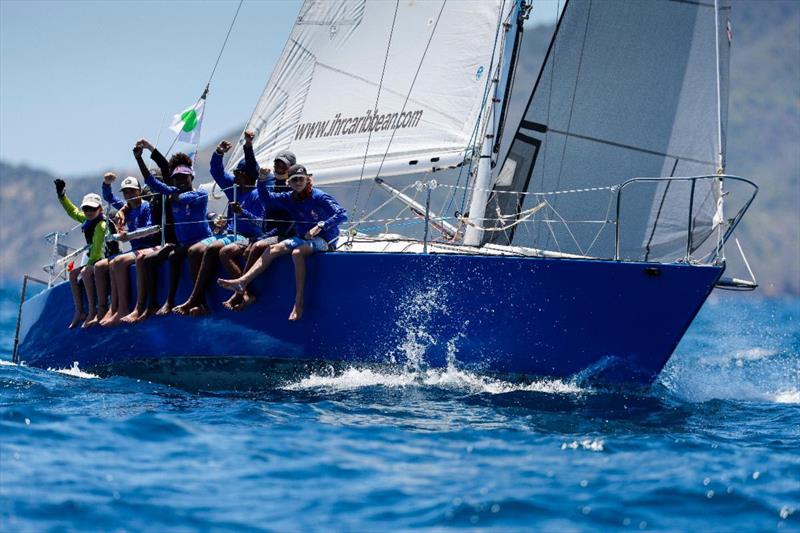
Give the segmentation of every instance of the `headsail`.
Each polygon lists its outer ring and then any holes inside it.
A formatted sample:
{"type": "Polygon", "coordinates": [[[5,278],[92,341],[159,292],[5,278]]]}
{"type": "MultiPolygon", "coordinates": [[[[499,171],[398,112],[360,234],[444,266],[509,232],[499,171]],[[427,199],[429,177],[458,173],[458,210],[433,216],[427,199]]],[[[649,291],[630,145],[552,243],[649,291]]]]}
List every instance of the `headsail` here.
{"type": "MultiPolygon", "coordinates": [[[[540,196],[535,193],[613,186],[634,177],[710,175],[718,171],[718,155],[724,152],[724,131],[727,120],[728,51],[727,22],[731,10],[727,0],[715,1],[653,0],[569,0],[519,126],[504,137],[510,141],[503,164],[496,167],[496,180],[485,218],[514,215],[547,201],[549,209],[511,231],[487,233],[484,240],[572,252],[608,257],[613,255],[614,227],[605,222],[614,218],[616,193],[607,189],[578,193],[581,197],[562,195],[540,196]],[[718,62],[715,41],[717,26],[721,32],[718,62]],[[717,98],[717,73],[720,77],[721,106],[717,98]],[[523,197],[516,192],[534,193],[523,197]]],[[[676,259],[686,252],[687,220],[693,218],[695,248],[704,242],[712,230],[720,189],[719,182],[707,180],[694,191],[693,210],[688,214],[690,187],[688,183],[634,185],[625,189],[620,222],[623,258],[650,259],[676,259]]]]}
{"type": "MultiPolygon", "coordinates": [[[[500,17],[511,8],[512,0],[434,0],[426,1],[306,0],[279,60],[247,126],[258,131],[255,149],[258,160],[271,165],[272,157],[281,149],[291,149],[314,173],[318,183],[356,179],[363,177],[419,172],[431,167],[461,162],[472,139],[483,108],[483,96],[497,38],[500,17]]],[[[234,164],[242,155],[238,148],[229,160],[234,164]]]]}

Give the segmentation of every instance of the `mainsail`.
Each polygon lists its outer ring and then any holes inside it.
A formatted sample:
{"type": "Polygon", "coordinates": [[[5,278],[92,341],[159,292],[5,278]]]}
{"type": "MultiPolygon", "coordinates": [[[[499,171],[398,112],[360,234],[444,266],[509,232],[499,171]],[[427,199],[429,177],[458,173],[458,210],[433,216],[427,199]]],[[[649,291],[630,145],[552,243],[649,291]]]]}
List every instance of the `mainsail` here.
{"type": "MultiPolygon", "coordinates": [[[[712,175],[724,167],[729,41],[727,32],[730,9],[727,0],[568,0],[536,84],[530,91],[528,105],[517,127],[508,134],[484,218],[503,220],[486,223],[487,228],[508,225],[508,220],[545,202],[547,207],[508,231],[485,233],[484,241],[605,257],[613,257],[616,192],[612,187],[634,177],[712,175]],[[572,190],[583,191],[570,194],[542,194],[572,190]]],[[[705,180],[692,189],[689,182],[634,183],[621,192],[620,221],[621,258],[675,260],[686,254],[688,221],[692,219],[692,251],[704,244],[720,219],[717,203],[721,193],[719,180],[705,180]]]]}
{"type": "MultiPolygon", "coordinates": [[[[469,154],[484,108],[484,96],[502,26],[500,20],[512,9],[512,0],[433,0],[427,1],[305,0],[289,38],[247,127],[258,132],[255,151],[260,162],[269,166],[277,151],[290,148],[313,173],[318,184],[417,172],[462,162],[469,154]]],[[[240,146],[232,155],[229,165],[236,163],[242,156],[240,146]]]]}

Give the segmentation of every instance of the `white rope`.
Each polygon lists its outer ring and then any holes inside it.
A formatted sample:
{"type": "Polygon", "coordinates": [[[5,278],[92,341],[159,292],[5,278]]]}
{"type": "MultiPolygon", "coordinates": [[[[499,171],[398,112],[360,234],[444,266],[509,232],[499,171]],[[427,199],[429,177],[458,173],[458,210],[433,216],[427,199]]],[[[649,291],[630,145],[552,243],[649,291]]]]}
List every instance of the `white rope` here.
{"type": "Polygon", "coordinates": [[[750,276],[751,280],[755,283],[757,283],[756,278],[752,270],[740,244],[738,237],[734,236],[734,239],[739,251],[741,256],[750,276]]]}

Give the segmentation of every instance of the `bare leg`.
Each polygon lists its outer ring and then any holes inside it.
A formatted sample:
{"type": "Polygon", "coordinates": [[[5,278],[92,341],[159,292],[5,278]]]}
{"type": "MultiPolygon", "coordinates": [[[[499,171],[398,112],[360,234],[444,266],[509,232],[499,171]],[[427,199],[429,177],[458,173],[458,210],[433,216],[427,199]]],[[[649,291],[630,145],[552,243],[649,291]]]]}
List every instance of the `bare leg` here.
{"type": "Polygon", "coordinates": [[[128,253],[117,257],[111,262],[112,291],[112,300],[114,299],[113,292],[116,292],[116,306],[112,305],[112,310],[105,320],[101,322],[101,326],[115,326],[119,324],[123,317],[128,315],[130,290],[129,285],[129,267],[136,259],[134,253],[128,253]]]}
{"type": "Polygon", "coordinates": [[[223,241],[216,241],[206,246],[196,244],[189,249],[190,262],[193,254],[201,256],[200,265],[195,281],[192,292],[186,302],[174,309],[174,312],[181,315],[188,314],[195,316],[206,314],[208,310],[205,304],[205,292],[217,265],[220,252],[224,246],[223,241]],[[199,310],[194,311],[195,307],[199,310]]]}
{"type": "Polygon", "coordinates": [[[109,289],[109,273],[110,265],[108,259],[104,258],[96,262],[94,266],[94,276],[95,286],[97,293],[97,324],[108,312],[109,307],[108,303],[109,289]]]}
{"type": "Polygon", "coordinates": [[[83,322],[86,318],[86,314],[84,308],[81,290],[79,283],[80,274],[82,269],[80,268],[73,269],[69,274],[69,278],[72,297],[75,309],[75,312],[72,321],[69,325],[69,329],[73,329],[83,322]]]}
{"type": "Polygon", "coordinates": [[[274,259],[280,256],[290,253],[291,249],[280,243],[270,247],[258,258],[247,272],[237,279],[227,280],[220,279],[218,282],[221,287],[239,292],[245,292],[248,284],[260,274],[266,270],[274,259]]]}
{"type": "Polygon", "coordinates": [[[97,324],[97,309],[95,300],[96,296],[93,270],[93,266],[84,266],[81,272],[81,278],[84,284],[84,287],[88,303],[88,312],[82,328],[86,328],[91,327],[97,324]]]}
{"type": "MultiPolygon", "coordinates": [[[[169,287],[167,299],[163,306],[156,312],[156,316],[163,316],[169,314],[174,306],[174,302],[180,279],[182,263],[187,254],[187,248],[179,245],[177,245],[169,252],[168,259],[170,267],[170,274],[169,287]]],[[[190,264],[190,270],[192,265],[190,264]]]]}
{"type": "MultiPolygon", "coordinates": [[[[246,268],[252,264],[250,258],[256,259],[252,254],[256,253],[260,255],[265,250],[268,245],[262,243],[265,241],[259,241],[245,247],[238,243],[234,243],[226,246],[220,251],[220,261],[229,274],[231,278],[238,278],[243,274],[243,270],[239,266],[237,259],[246,255],[246,268]]],[[[244,300],[248,300],[248,305],[255,301],[248,289],[244,293],[234,292],[233,296],[223,303],[223,306],[231,310],[237,310],[244,300]]]]}
{"type": "Polygon", "coordinates": [[[305,258],[315,252],[311,245],[306,244],[292,251],[292,258],[294,266],[296,289],[296,296],[294,306],[290,314],[289,319],[291,321],[299,320],[302,316],[304,311],[304,288],[306,276],[306,271],[305,258]]]}

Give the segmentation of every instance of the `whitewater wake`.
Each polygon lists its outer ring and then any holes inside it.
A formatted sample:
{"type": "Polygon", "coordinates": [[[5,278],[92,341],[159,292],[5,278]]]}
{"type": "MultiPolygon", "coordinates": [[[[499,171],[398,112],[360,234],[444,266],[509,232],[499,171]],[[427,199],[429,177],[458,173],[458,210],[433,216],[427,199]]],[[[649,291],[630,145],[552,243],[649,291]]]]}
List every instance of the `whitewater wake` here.
{"type": "Polygon", "coordinates": [[[397,371],[382,371],[366,368],[351,367],[334,375],[314,374],[283,386],[284,389],[294,391],[315,389],[331,392],[347,391],[367,387],[403,388],[430,387],[472,394],[501,394],[519,391],[559,394],[583,394],[591,390],[582,388],[573,383],[555,379],[516,383],[480,375],[459,369],[453,365],[441,369],[411,370],[404,368],[397,371]]]}

